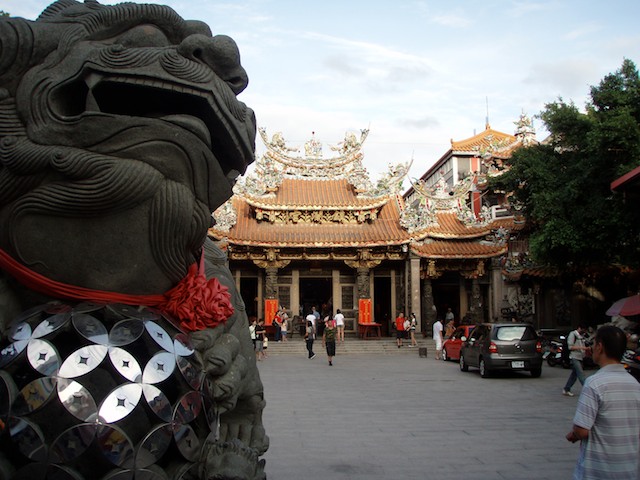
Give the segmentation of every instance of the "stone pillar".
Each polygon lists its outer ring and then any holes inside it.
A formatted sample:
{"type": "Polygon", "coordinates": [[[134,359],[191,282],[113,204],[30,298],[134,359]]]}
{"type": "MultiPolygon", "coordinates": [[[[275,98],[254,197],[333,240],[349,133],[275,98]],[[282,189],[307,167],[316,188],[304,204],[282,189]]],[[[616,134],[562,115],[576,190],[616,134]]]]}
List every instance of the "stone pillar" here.
{"type": "Polygon", "coordinates": [[[274,267],[268,267],[265,269],[266,275],[266,283],[265,287],[266,289],[266,299],[277,299],[277,285],[278,275],[277,277],[278,268],[274,267]]]}
{"type": "Polygon", "coordinates": [[[471,309],[471,313],[472,319],[474,323],[481,323],[484,321],[483,316],[482,298],[481,293],[479,281],[477,277],[472,277],[472,290],[471,309]]]}
{"type": "Polygon", "coordinates": [[[432,282],[431,278],[427,277],[423,279],[422,298],[422,302],[424,306],[425,310],[422,323],[424,324],[424,332],[428,333],[431,326],[436,320],[436,312],[433,307],[434,307],[434,300],[432,286],[432,282]]]}
{"type": "MultiPolygon", "coordinates": [[[[420,268],[421,258],[412,256],[409,263],[410,265],[410,284],[411,286],[409,304],[410,311],[406,312],[408,317],[413,312],[418,320],[417,330],[420,332],[425,331],[425,325],[423,325],[421,306],[420,273],[420,268]]],[[[433,296],[431,299],[431,303],[433,303],[433,296]]]]}
{"type": "Polygon", "coordinates": [[[287,306],[292,310],[292,317],[298,315],[299,315],[300,299],[300,277],[298,268],[292,271],[291,301],[291,305],[287,306]]]}
{"type": "Polygon", "coordinates": [[[337,309],[342,309],[342,295],[340,281],[340,271],[336,269],[332,269],[332,298],[333,310],[332,314],[336,314],[335,313],[337,309]]]}
{"type": "Polygon", "coordinates": [[[370,298],[370,269],[367,267],[357,267],[357,281],[358,299],[366,299],[370,298]]]}
{"type": "Polygon", "coordinates": [[[490,275],[491,296],[489,313],[490,319],[501,319],[501,315],[502,303],[506,292],[504,288],[504,283],[502,278],[502,274],[498,258],[492,260],[490,275]]]}

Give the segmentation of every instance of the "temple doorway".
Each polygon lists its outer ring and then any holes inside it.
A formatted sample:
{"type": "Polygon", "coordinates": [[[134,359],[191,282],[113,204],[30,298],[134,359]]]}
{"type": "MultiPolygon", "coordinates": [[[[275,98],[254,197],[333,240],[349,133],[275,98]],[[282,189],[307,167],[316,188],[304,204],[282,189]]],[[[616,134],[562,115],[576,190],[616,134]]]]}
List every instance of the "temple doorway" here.
{"type": "Polygon", "coordinates": [[[459,323],[461,319],[460,304],[460,284],[459,277],[452,272],[448,272],[441,278],[433,283],[433,291],[434,303],[437,309],[437,317],[444,321],[445,315],[448,308],[452,309],[456,323],[459,323]]]}
{"type": "Polygon", "coordinates": [[[374,277],[374,291],[373,320],[377,323],[381,323],[381,334],[387,337],[390,333],[390,323],[395,317],[391,311],[391,279],[388,277],[374,277]]]}
{"type": "Polygon", "coordinates": [[[240,294],[245,305],[246,311],[248,317],[257,317],[258,313],[258,278],[242,277],[240,280],[240,294]]]}
{"type": "Polygon", "coordinates": [[[334,313],[332,302],[332,278],[300,278],[300,306],[302,311],[300,313],[303,318],[311,312],[312,306],[316,306],[317,310],[323,315],[334,313]]]}

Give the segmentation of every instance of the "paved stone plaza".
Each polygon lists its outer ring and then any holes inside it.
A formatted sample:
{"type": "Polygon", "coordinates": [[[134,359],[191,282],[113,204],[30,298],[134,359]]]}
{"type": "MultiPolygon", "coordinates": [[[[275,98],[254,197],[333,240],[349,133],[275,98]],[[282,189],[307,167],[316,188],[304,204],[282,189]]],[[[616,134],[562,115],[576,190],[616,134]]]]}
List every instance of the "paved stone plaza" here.
{"type": "MultiPolygon", "coordinates": [[[[467,373],[460,372],[457,363],[435,361],[430,349],[428,358],[419,358],[417,348],[414,355],[340,355],[340,346],[333,366],[329,368],[323,351],[318,344],[316,359],[308,360],[304,356],[278,355],[258,363],[268,403],[263,415],[270,441],[266,469],[269,480],[359,479],[516,480],[522,479],[553,480],[570,478],[578,453],[578,446],[565,441],[564,435],[569,431],[577,399],[562,396],[561,391],[570,371],[544,365],[541,379],[532,379],[528,373],[502,375],[496,378],[482,379],[474,368],[467,373]]],[[[581,385],[577,383],[573,392],[579,393],[581,385]]]]}

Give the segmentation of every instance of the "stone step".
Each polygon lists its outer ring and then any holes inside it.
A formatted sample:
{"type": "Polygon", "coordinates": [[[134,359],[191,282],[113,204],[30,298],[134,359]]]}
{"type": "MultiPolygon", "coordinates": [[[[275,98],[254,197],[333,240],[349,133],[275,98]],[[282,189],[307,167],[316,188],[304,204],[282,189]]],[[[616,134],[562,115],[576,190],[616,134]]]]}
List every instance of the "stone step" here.
{"type": "MultiPolygon", "coordinates": [[[[409,347],[409,342],[405,340],[403,347],[398,348],[395,339],[390,337],[377,340],[365,340],[353,338],[345,338],[345,342],[336,344],[336,355],[343,355],[372,354],[387,354],[418,355],[420,351],[420,347],[427,348],[427,352],[432,355],[435,351],[435,344],[432,339],[428,338],[427,339],[421,338],[417,340],[419,347],[409,347]]],[[[305,341],[299,338],[290,339],[286,342],[279,342],[269,341],[267,352],[268,355],[290,355],[303,356],[307,353],[305,341]]],[[[314,341],[314,352],[317,354],[325,354],[321,340],[314,341]]]]}

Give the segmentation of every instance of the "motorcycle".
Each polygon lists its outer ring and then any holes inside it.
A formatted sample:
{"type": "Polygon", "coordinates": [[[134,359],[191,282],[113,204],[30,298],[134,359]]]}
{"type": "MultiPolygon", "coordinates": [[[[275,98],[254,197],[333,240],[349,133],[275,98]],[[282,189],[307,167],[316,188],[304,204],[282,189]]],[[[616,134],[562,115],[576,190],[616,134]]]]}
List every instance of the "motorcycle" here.
{"type": "Polygon", "coordinates": [[[550,340],[549,349],[543,356],[543,360],[545,358],[549,366],[553,367],[557,365],[561,365],[565,368],[570,368],[571,365],[568,354],[568,349],[565,336],[560,336],[558,340],[550,340]]]}
{"type": "Polygon", "coordinates": [[[622,363],[626,370],[630,374],[640,383],[640,348],[639,348],[635,350],[626,350],[624,354],[622,359],[622,363]]]}

